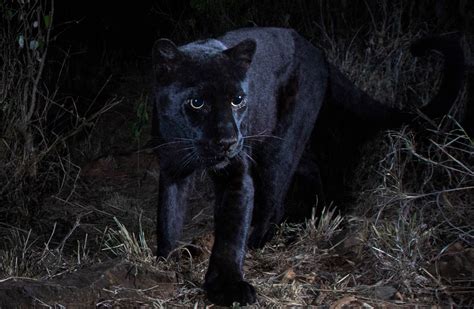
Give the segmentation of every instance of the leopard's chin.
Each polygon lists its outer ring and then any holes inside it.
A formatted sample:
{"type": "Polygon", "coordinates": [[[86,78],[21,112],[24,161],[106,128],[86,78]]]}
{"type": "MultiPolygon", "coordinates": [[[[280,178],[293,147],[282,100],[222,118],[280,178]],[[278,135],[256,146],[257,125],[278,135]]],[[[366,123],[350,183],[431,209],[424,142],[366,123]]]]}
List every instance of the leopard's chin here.
{"type": "Polygon", "coordinates": [[[225,168],[230,162],[230,159],[228,157],[224,157],[224,159],[213,166],[214,168],[219,169],[225,168]]]}

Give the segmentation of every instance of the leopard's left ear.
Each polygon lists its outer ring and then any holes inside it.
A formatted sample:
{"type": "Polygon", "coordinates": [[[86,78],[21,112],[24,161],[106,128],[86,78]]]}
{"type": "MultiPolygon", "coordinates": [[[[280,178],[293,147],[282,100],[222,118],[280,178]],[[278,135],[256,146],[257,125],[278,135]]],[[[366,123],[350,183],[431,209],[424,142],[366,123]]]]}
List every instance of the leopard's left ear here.
{"type": "Polygon", "coordinates": [[[155,73],[158,77],[162,77],[174,72],[181,63],[184,57],[182,53],[178,48],[171,40],[165,39],[161,39],[156,41],[153,47],[152,54],[152,60],[155,73]]]}
{"type": "Polygon", "coordinates": [[[233,60],[237,64],[241,67],[246,70],[249,68],[256,50],[256,44],[255,40],[251,39],[247,39],[228,49],[223,51],[223,53],[233,60]]]}

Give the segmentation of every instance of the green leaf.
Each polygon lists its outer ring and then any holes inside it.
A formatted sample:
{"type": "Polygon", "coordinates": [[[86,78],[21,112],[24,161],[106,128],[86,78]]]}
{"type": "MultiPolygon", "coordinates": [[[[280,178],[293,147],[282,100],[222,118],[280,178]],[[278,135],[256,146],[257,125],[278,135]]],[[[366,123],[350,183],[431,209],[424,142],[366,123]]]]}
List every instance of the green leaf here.
{"type": "Polygon", "coordinates": [[[147,109],[147,105],[145,101],[141,101],[143,102],[140,102],[138,106],[137,105],[136,113],[138,120],[141,123],[145,123],[147,122],[149,118],[147,109]]]}
{"type": "Polygon", "coordinates": [[[51,16],[49,15],[44,15],[43,18],[44,23],[46,28],[49,28],[51,24],[51,16]]]}
{"type": "Polygon", "coordinates": [[[141,130],[140,126],[136,123],[132,125],[132,135],[135,140],[139,138],[141,131],[141,130]]]}

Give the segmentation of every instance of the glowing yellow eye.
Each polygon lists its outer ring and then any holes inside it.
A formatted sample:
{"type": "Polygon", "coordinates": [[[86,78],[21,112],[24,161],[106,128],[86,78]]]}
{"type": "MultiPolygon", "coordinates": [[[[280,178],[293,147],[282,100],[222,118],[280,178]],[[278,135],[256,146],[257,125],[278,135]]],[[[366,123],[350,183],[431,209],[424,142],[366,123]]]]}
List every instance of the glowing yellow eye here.
{"type": "Polygon", "coordinates": [[[244,96],[240,95],[235,97],[234,98],[231,102],[232,107],[235,108],[240,108],[244,106],[245,105],[245,101],[244,96]]]}
{"type": "Polygon", "coordinates": [[[191,99],[187,99],[186,102],[188,104],[194,109],[201,109],[204,105],[204,100],[199,98],[193,98],[191,99]]]}

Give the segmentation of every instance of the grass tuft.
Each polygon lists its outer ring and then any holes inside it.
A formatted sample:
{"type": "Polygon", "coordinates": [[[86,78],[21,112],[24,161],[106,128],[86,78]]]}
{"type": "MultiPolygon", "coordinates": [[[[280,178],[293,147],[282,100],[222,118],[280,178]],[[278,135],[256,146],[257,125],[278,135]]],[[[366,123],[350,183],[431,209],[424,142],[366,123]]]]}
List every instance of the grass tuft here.
{"type": "Polygon", "coordinates": [[[117,230],[109,228],[106,232],[107,236],[104,250],[112,252],[116,256],[121,257],[131,262],[143,264],[153,264],[156,258],[154,257],[150,248],[147,243],[141,222],[141,217],[140,215],[138,237],[134,233],[130,233],[126,227],[115,217],[113,217],[118,228],[117,230]]]}

